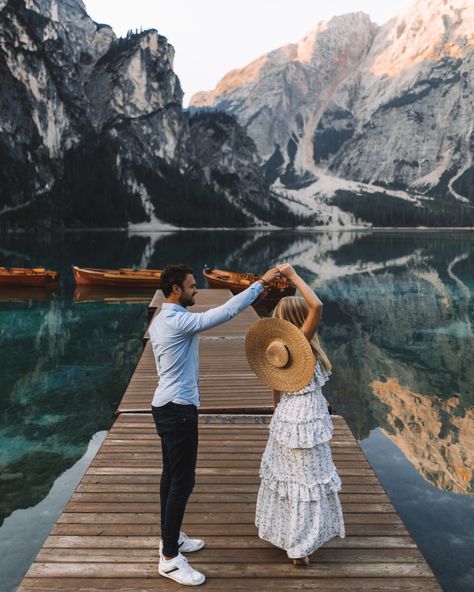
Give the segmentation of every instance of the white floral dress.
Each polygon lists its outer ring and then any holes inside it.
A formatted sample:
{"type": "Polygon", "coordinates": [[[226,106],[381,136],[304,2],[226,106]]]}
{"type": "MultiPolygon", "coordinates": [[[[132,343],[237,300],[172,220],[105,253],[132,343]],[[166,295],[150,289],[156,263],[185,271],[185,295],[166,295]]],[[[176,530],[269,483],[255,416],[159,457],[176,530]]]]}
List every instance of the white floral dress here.
{"type": "Polygon", "coordinates": [[[269,426],[269,438],[262,459],[260,470],[261,484],[258,493],[255,522],[261,538],[286,551],[290,559],[308,556],[330,539],[336,536],[343,538],[345,534],[343,515],[338,493],[341,487],[341,482],[333,462],[329,442],[332,437],[333,427],[326,400],[320,390],[331,374],[325,372],[317,361],[314,375],[309,384],[299,391],[292,393],[283,393],[269,426]]]}

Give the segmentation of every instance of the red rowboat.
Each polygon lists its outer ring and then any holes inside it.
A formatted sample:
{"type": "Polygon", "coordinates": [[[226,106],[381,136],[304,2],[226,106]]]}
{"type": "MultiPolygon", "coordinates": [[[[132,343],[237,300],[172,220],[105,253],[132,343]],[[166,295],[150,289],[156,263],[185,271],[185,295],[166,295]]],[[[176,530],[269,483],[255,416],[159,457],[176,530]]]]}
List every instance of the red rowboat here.
{"type": "Polygon", "coordinates": [[[0,286],[4,287],[15,286],[43,287],[57,284],[60,279],[60,273],[55,271],[50,271],[43,268],[18,268],[0,267],[0,286]]]}
{"type": "Polygon", "coordinates": [[[78,286],[99,286],[137,288],[159,288],[162,270],[150,270],[142,269],[136,270],[127,268],[117,269],[108,269],[84,268],[73,266],[73,275],[78,286]]]}

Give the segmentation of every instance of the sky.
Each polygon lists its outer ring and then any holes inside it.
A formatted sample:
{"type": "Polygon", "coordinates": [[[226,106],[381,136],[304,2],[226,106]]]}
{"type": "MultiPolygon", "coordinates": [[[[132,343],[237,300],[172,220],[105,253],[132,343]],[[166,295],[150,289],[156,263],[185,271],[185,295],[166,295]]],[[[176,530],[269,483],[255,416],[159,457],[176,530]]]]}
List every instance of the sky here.
{"type": "Polygon", "coordinates": [[[179,77],[184,93],[184,105],[188,104],[191,97],[196,91],[213,89],[219,80],[230,70],[244,66],[261,55],[288,43],[297,42],[319,22],[337,15],[361,11],[367,13],[376,24],[384,24],[408,4],[407,0],[342,0],[240,0],[234,3],[218,0],[84,0],[88,13],[95,22],[109,24],[118,36],[123,36],[129,30],[154,28],[172,44],[175,50],[174,71],[179,77]]]}

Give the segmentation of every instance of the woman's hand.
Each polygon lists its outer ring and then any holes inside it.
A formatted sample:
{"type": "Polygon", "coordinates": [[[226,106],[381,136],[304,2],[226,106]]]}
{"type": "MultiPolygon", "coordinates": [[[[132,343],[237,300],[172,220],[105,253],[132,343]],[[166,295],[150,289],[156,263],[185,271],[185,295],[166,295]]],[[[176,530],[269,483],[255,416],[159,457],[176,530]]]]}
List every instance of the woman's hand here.
{"type": "Polygon", "coordinates": [[[286,263],[279,265],[277,265],[277,268],[280,274],[290,280],[291,280],[297,276],[297,275],[294,269],[290,264],[286,263]]]}

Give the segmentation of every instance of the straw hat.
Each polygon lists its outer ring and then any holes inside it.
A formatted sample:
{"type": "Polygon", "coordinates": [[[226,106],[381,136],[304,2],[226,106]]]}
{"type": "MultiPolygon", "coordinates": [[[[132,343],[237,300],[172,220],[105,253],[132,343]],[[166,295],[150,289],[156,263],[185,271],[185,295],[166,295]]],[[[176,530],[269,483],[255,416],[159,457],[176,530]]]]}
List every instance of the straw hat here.
{"type": "Polygon", "coordinates": [[[302,332],[295,325],[285,320],[276,318],[260,319],[250,327],[246,336],[245,345],[247,358],[250,366],[260,380],[277,391],[292,392],[299,390],[308,384],[313,376],[315,365],[315,358],[309,342],[302,332]]]}

